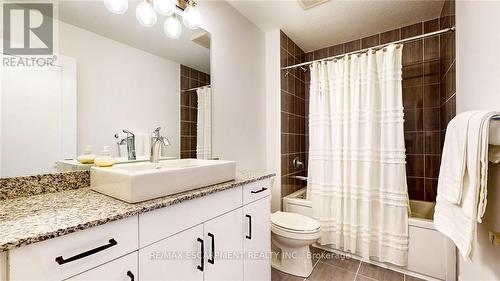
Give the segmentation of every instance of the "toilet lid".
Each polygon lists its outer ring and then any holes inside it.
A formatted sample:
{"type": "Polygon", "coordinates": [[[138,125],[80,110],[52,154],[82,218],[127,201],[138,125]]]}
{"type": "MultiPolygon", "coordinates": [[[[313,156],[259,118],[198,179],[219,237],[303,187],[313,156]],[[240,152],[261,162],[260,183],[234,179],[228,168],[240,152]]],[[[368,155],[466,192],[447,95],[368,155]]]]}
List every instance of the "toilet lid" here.
{"type": "Polygon", "coordinates": [[[280,227],[292,230],[299,231],[312,231],[319,230],[320,226],[319,222],[313,219],[306,216],[294,213],[277,211],[271,215],[271,222],[276,225],[280,227]]]}

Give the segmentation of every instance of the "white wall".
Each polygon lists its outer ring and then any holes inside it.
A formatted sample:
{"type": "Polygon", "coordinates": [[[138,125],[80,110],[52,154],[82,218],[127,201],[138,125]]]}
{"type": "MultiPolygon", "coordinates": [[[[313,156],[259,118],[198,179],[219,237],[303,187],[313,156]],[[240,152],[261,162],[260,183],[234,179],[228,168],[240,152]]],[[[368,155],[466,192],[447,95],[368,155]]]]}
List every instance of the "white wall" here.
{"type": "Polygon", "coordinates": [[[271,206],[273,212],[281,210],[281,104],[280,57],[280,29],[267,31],[265,36],[266,50],[266,84],[267,136],[267,145],[266,152],[268,168],[276,172],[277,176],[275,177],[274,184],[272,191],[272,199],[271,206]]]}
{"type": "Polygon", "coordinates": [[[264,33],[228,4],[223,1],[200,1],[199,6],[203,19],[203,28],[211,33],[211,74],[213,95],[213,157],[238,161],[238,169],[266,170],[266,129],[265,64],[265,38],[264,33]]]}
{"type": "MultiPolygon", "coordinates": [[[[0,163],[4,164],[0,169],[0,177],[7,177],[55,172],[54,162],[64,158],[73,157],[76,152],[76,89],[75,85],[76,77],[75,64],[74,60],[60,56],[56,66],[50,67],[4,67],[0,72],[3,84],[0,90],[0,108],[2,112],[0,116],[2,147],[3,153],[0,153],[0,163]]],[[[13,56],[2,55],[2,58],[13,59],[13,56]]]]}
{"type": "Polygon", "coordinates": [[[76,59],[77,63],[78,122],[77,126],[78,130],[77,144],[79,153],[83,150],[84,146],[88,144],[94,145],[94,153],[100,153],[103,145],[111,145],[116,156],[116,141],[113,136],[123,129],[127,129],[134,133],[143,133],[149,135],[156,127],[161,126],[163,135],[168,137],[172,144],[167,150],[167,156],[179,156],[180,140],[180,99],[179,95],[180,83],[180,65],[176,63],[85,30],[62,22],[59,27],[59,33],[60,53],[76,59]]]}
{"type": "MultiPolygon", "coordinates": [[[[457,112],[479,109],[500,111],[500,56],[498,49],[500,45],[500,38],[498,31],[500,24],[500,1],[456,1],[457,50],[457,112]]],[[[464,261],[461,257],[459,263],[459,280],[500,280],[500,246],[492,246],[488,239],[488,231],[500,232],[500,165],[489,165],[488,193],[488,205],[483,223],[478,225],[477,241],[474,246],[474,254],[471,261],[464,261]]]]}

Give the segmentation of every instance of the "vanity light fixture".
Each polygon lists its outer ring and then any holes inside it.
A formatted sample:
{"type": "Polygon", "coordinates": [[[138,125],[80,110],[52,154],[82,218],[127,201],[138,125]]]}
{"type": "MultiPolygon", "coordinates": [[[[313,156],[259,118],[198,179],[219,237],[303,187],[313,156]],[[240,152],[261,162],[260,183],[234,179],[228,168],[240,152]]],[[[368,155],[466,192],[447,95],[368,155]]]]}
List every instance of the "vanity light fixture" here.
{"type": "Polygon", "coordinates": [[[111,12],[115,14],[124,14],[128,9],[128,0],[104,0],[105,7],[111,12]]]}
{"type": "Polygon", "coordinates": [[[177,39],[181,36],[182,32],[182,26],[180,22],[177,18],[175,14],[174,14],[167,17],[164,23],[163,28],[166,35],[168,37],[172,39],[177,39]]]}
{"type": "Polygon", "coordinates": [[[138,4],[136,8],[136,17],[140,24],[146,27],[150,27],[154,26],[157,21],[157,15],[154,8],[152,4],[146,0],[138,4]]]}
{"type": "Polygon", "coordinates": [[[171,0],[153,0],[152,3],[155,10],[158,14],[168,16],[174,14],[175,8],[175,3],[171,0]]]}
{"type": "MultiPolygon", "coordinates": [[[[196,7],[196,0],[144,0],[139,3],[136,8],[136,18],[142,26],[151,27],[155,25],[157,21],[157,13],[167,17],[163,25],[164,32],[168,38],[176,39],[180,37],[182,33],[182,26],[177,16],[181,16],[184,24],[187,28],[194,30],[200,28],[201,22],[201,15],[199,11],[196,7]],[[184,9],[180,6],[176,5],[176,1],[185,1],[186,5],[184,9]]],[[[103,0],[106,7],[110,12],[117,14],[124,14],[128,8],[128,0],[103,0]]]]}
{"type": "Polygon", "coordinates": [[[198,29],[200,26],[201,20],[201,16],[198,9],[195,7],[197,3],[191,0],[187,0],[187,6],[184,11],[183,20],[184,25],[188,28],[194,30],[194,29],[198,29]]]}

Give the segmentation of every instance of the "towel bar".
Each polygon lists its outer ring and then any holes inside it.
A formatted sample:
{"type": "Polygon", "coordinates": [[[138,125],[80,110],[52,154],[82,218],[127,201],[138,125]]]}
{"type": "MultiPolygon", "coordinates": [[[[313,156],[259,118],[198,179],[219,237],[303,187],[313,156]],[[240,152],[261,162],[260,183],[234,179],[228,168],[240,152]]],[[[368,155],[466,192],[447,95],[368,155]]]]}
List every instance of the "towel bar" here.
{"type": "Polygon", "coordinates": [[[489,239],[492,245],[496,245],[499,246],[500,244],[500,232],[496,232],[490,231],[489,234],[489,239]]]}
{"type": "Polygon", "coordinates": [[[497,116],[492,117],[492,120],[496,122],[490,122],[489,133],[489,144],[492,145],[500,146],[500,121],[500,115],[495,115],[497,116]]]}

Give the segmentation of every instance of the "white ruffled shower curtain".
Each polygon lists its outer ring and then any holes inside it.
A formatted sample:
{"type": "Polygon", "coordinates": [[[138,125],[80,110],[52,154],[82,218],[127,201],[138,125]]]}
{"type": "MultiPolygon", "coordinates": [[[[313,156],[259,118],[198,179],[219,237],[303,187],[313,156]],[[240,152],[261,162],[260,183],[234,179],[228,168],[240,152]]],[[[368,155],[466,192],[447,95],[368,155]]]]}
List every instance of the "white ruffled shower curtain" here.
{"type": "Polygon", "coordinates": [[[405,166],[405,152],[403,128],[402,81],[402,46],[390,45],[386,49],[359,55],[352,55],[335,61],[317,62],[311,66],[309,133],[308,197],[312,200],[313,217],[319,220],[321,225],[321,234],[320,243],[368,258],[400,265],[407,265],[408,237],[408,220],[407,207],[408,201],[405,166]]]}
{"type": "Polygon", "coordinates": [[[197,89],[197,98],[198,102],[197,107],[197,145],[196,149],[197,159],[211,159],[212,155],[211,147],[212,147],[211,143],[212,139],[211,132],[211,87],[209,86],[197,89]]]}

